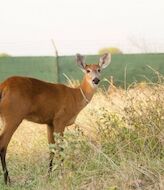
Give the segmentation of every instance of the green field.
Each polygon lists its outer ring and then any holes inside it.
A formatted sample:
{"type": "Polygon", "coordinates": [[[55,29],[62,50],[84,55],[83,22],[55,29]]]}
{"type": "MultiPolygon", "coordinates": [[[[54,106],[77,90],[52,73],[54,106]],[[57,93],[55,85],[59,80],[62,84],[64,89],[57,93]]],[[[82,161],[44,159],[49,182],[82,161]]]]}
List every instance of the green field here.
{"type": "MultiPolygon", "coordinates": [[[[77,80],[81,80],[82,76],[81,70],[76,66],[75,61],[75,56],[60,56],[58,59],[58,66],[55,57],[46,57],[8,57],[0,58],[0,81],[1,81],[10,76],[15,75],[22,75],[35,77],[44,80],[52,82],[58,82],[63,83],[67,82],[66,76],[71,79],[77,80]]],[[[108,79],[113,76],[116,85],[124,87],[136,82],[146,81],[151,83],[152,82],[158,82],[158,76],[157,71],[164,76],[164,54],[124,54],[120,55],[113,55],[111,65],[103,72],[102,77],[108,79]]],[[[98,55],[89,55],[85,57],[87,63],[98,63],[99,57],[98,55]]],[[[108,85],[107,82],[101,83],[102,84],[108,85]]]]}
{"type": "MultiPolygon", "coordinates": [[[[112,76],[114,77],[114,80],[117,86],[122,86],[126,83],[127,86],[135,82],[147,81],[148,82],[156,82],[158,81],[158,77],[156,73],[153,70],[157,71],[163,75],[164,75],[164,54],[128,54],[126,55],[114,55],[113,54],[111,63],[109,67],[105,69],[103,73],[102,74],[102,78],[106,78],[109,79],[111,75],[112,76]]],[[[74,57],[62,56],[64,57],[59,57],[59,81],[62,82],[66,82],[66,78],[64,77],[63,73],[67,75],[69,78],[74,79],[81,79],[82,75],[82,73],[78,68],[74,66],[75,59],[74,57]]],[[[89,63],[98,63],[99,57],[100,56],[87,56],[86,58],[86,62],[89,63]]]]}
{"type": "Polygon", "coordinates": [[[43,80],[49,81],[52,82],[56,82],[57,80],[57,70],[56,59],[57,58],[53,57],[44,56],[46,57],[41,56],[43,57],[1,57],[0,60],[0,81],[2,81],[6,78],[15,75],[28,76],[37,78],[43,80]]]}

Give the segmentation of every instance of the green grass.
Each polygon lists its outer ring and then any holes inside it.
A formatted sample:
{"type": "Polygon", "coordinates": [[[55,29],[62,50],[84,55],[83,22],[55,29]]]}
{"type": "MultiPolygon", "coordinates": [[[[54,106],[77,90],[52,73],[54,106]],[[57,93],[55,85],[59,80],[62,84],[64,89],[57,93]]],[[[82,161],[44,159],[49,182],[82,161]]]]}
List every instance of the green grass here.
{"type": "MultiPolygon", "coordinates": [[[[65,83],[67,80],[64,74],[68,76],[71,79],[77,80],[81,80],[83,75],[81,71],[78,67],[75,62],[75,56],[59,56],[58,61],[58,67],[56,63],[56,58],[51,56],[37,56],[35,57],[0,57],[0,82],[10,76],[14,75],[18,75],[29,76],[48,81],[52,82],[56,82],[65,83]]],[[[158,78],[156,74],[151,68],[163,75],[164,75],[164,54],[128,54],[112,55],[112,60],[110,66],[102,72],[102,79],[104,78],[108,79],[112,76],[114,77],[114,81],[117,86],[125,87],[125,82],[127,86],[133,83],[137,83],[142,81],[151,82],[158,82],[158,78]]],[[[87,55],[86,60],[87,64],[94,63],[99,63],[99,55],[87,55]]],[[[103,86],[107,86],[108,83],[102,81],[101,84],[103,86]]]]}
{"type": "Polygon", "coordinates": [[[30,57],[0,57],[0,81],[2,81],[9,77],[14,75],[34,77],[39,79],[48,81],[53,82],[57,82],[58,80],[57,68],[56,63],[56,58],[51,56],[39,56],[34,57],[28,56],[30,57]]]}
{"type": "Polygon", "coordinates": [[[53,147],[56,154],[54,162],[54,170],[50,178],[47,175],[48,166],[49,150],[47,143],[45,126],[38,125],[28,122],[23,122],[16,132],[12,140],[8,149],[7,161],[11,179],[12,181],[11,186],[5,186],[3,183],[2,171],[0,174],[0,189],[13,190],[20,190],[24,189],[33,190],[108,190],[160,190],[164,189],[164,101],[163,95],[164,91],[164,85],[154,85],[150,87],[146,85],[146,87],[138,86],[127,91],[116,89],[114,92],[110,91],[110,93],[99,91],[95,95],[91,103],[82,111],[78,117],[75,125],[67,129],[63,140],[57,136],[57,146],[53,147]],[[61,153],[59,150],[61,147],[65,150],[61,153]],[[63,162],[60,161],[64,158],[63,162]]]}
{"type": "MultiPolygon", "coordinates": [[[[161,74],[164,75],[164,54],[122,54],[118,55],[112,55],[112,58],[111,63],[102,73],[102,78],[106,78],[109,79],[111,75],[113,77],[116,85],[119,86],[125,87],[125,81],[127,86],[128,86],[133,83],[137,83],[143,81],[156,83],[158,80],[156,73],[150,68],[152,68],[157,71],[161,74]]],[[[63,56],[59,57],[59,82],[66,82],[67,80],[63,74],[64,73],[65,74],[70,78],[76,80],[80,80],[82,77],[82,73],[75,64],[75,57],[73,56],[63,56]]],[[[85,57],[88,64],[93,63],[98,63],[99,61],[99,56],[97,55],[89,55],[85,57]]],[[[109,85],[106,83],[101,81],[101,85],[105,85],[103,86],[109,85]]]]}

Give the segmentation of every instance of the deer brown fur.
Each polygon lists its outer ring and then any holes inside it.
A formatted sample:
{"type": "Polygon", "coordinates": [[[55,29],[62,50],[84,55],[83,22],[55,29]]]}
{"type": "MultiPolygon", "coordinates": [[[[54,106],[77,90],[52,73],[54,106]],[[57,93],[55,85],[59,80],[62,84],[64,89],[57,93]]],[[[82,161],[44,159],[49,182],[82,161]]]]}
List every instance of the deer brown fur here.
{"type": "MultiPolygon", "coordinates": [[[[53,134],[56,132],[62,135],[66,126],[73,124],[79,112],[88,104],[92,97],[99,82],[100,72],[101,69],[106,67],[110,61],[110,55],[106,54],[101,57],[99,64],[95,65],[85,65],[84,57],[77,53],[77,63],[85,73],[84,78],[81,84],[78,88],[72,88],[62,84],[54,84],[42,81],[37,79],[26,77],[14,76],[9,78],[0,84],[0,117],[4,124],[4,126],[0,135],[0,154],[3,172],[4,172],[4,180],[6,184],[10,181],[6,164],[6,153],[8,145],[13,134],[19,125],[24,119],[37,123],[43,124],[47,124],[48,143],[52,144],[55,143],[53,134]]],[[[51,154],[49,166],[49,172],[52,168],[53,155],[51,154]]]]}

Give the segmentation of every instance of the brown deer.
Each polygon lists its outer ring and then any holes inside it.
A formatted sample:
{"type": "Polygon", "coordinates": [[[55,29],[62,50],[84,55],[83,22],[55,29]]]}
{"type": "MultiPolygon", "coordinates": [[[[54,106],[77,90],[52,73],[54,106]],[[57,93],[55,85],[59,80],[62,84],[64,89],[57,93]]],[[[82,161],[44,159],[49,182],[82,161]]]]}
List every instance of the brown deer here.
{"type": "MultiPolygon", "coordinates": [[[[24,119],[37,123],[43,124],[47,124],[48,139],[48,143],[51,144],[55,143],[54,137],[53,133],[60,133],[62,136],[66,126],[73,124],[79,112],[89,103],[92,98],[95,91],[100,81],[100,74],[101,70],[105,68],[110,62],[111,58],[111,54],[105,54],[102,56],[100,58],[99,64],[95,64],[87,65],[83,56],[77,53],[76,61],[85,74],[82,82],[80,86],[76,88],[72,88],[62,84],[54,84],[42,81],[37,79],[26,77],[14,76],[9,78],[0,84],[0,117],[4,124],[3,129],[0,135],[0,154],[2,167],[4,175],[4,181],[6,185],[10,180],[6,163],[6,158],[5,160],[8,145],[13,134],[16,130],[19,125],[24,119]]],[[[53,156],[51,152],[50,157],[49,168],[49,172],[51,171],[52,167],[53,156]]]]}

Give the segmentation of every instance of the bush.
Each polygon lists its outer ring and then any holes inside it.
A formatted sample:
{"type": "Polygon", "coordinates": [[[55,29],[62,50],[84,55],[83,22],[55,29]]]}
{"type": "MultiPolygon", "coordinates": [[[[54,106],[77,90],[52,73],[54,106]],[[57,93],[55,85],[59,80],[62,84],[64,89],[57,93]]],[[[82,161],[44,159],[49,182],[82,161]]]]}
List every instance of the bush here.
{"type": "Polygon", "coordinates": [[[101,55],[105,53],[118,54],[122,54],[123,52],[118,48],[114,47],[110,47],[108,48],[103,48],[99,50],[98,54],[101,55]]]}
{"type": "Polygon", "coordinates": [[[0,53],[0,57],[10,57],[10,55],[6,53],[0,53]]]}

